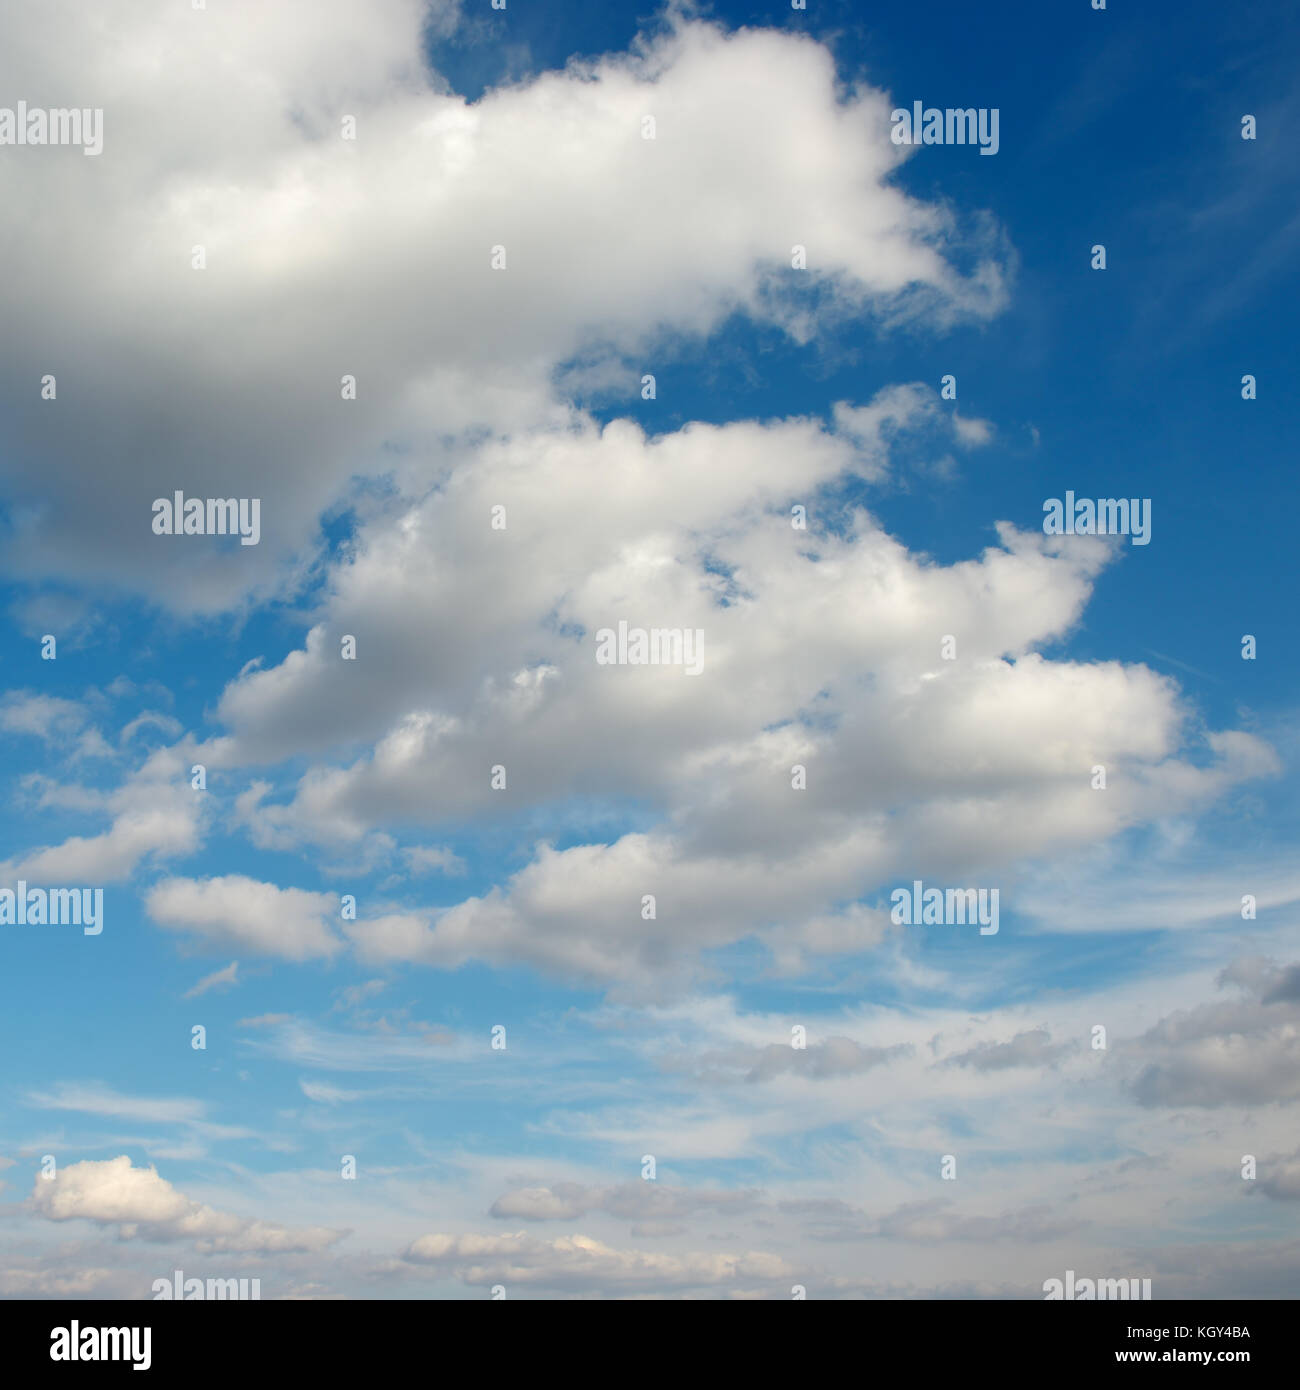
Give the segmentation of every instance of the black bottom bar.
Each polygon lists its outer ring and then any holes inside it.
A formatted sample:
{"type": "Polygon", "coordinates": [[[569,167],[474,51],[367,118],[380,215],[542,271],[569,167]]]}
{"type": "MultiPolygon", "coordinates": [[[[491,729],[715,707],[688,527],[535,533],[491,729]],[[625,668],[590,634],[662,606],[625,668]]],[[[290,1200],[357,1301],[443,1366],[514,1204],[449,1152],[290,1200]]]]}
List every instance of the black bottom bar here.
{"type": "Polygon", "coordinates": [[[1128,1374],[1155,1367],[1241,1372],[1294,1370],[1297,1314],[1295,1302],[822,1302],[790,1302],[777,1322],[768,1303],[494,1301],[223,1302],[0,1302],[0,1364],[8,1375],[39,1374],[43,1385],[75,1372],[85,1376],[282,1371],[369,1375],[393,1361],[428,1358],[427,1373],[442,1378],[480,1363],[484,1374],[548,1367],[586,1378],[600,1365],[604,1380],[661,1369],[676,1380],[710,1362],[727,1364],[730,1379],[747,1370],[767,1383],[783,1370],[820,1374],[847,1355],[867,1378],[885,1372],[992,1374],[1111,1371],[1120,1385],[1128,1374]],[[601,1342],[613,1335],[625,1352],[622,1360],[601,1342]]]}

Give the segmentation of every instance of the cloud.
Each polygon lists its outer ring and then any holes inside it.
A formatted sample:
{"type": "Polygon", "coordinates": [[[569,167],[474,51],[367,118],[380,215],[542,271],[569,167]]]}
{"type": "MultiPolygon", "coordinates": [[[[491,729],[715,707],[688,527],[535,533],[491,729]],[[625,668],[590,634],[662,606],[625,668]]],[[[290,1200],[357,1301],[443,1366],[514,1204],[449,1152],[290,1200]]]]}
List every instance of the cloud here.
{"type": "Polygon", "coordinates": [[[29,1095],[29,1102],[43,1108],[75,1111],[99,1116],[166,1124],[190,1124],[200,1121],[206,1112],[206,1106],[202,1101],[186,1098],[162,1098],[129,1096],[97,1084],[61,1083],[50,1092],[36,1092],[29,1095]]]}
{"type": "Polygon", "coordinates": [[[520,1232],[508,1235],[433,1234],[420,1237],[406,1249],[403,1258],[411,1264],[428,1266],[453,1275],[469,1286],[503,1283],[508,1285],[588,1292],[608,1290],[627,1293],[764,1284],[793,1277],[794,1270],[779,1256],[755,1252],[740,1254],[708,1253],[666,1254],[634,1250],[618,1250],[581,1234],[545,1241],[520,1232]]]}
{"type": "Polygon", "coordinates": [[[599,1187],[569,1182],[549,1186],[517,1188],[494,1200],[489,1213],[498,1219],[543,1221],[576,1219],[596,1211],[642,1224],[638,1232],[646,1226],[670,1224],[703,1212],[742,1213],[755,1209],[761,1201],[758,1192],[734,1192],[670,1187],[637,1179],[617,1186],[599,1187]]]}
{"type": "Polygon", "coordinates": [[[373,979],[357,985],[346,987],[339,992],[336,1008],[343,1009],[355,1009],[368,1000],[376,997],[388,987],[388,981],[373,979]]]}
{"type": "Polygon", "coordinates": [[[1228,1002],[1205,1004],[1166,1016],[1138,1040],[1135,1048],[1142,1066],[1132,1083],[1132,1093],[1143,1106],[1247,1106],[1289,1102],[1300,1098],[1300,993],[1295,989],[1296,964],[1279,967],[1274,961],[1245,957],[1220,973],[1220,986],[1236,986],[1242,997],[1228,1002]]]}
{"type": "Polygon", "coordinates": [[[464,874],[466,866],[462,859],[445,846],[431,846],[427,847],[410,847],[403,850],[401,854],[411,875],[421,875],[438,872],[450,875],[464,874]]]}
{"type": "Polygon", "coordinates": [[[166,737],[175,738],[182,732],[183,727],[179,721],[170,715],[153,711],[145,711],[134,718],[123,727],[119,735],[119,743],[126,746],[142,728],[155,728],[166,737]]]}
{"type": "Polygon", "coordinates": [[[831,316],[941,324],[986,317],[1005,300],[1005,250],[994,237],[960,233],[944,207],[908,196],[891,177],[908,152],[890,142],[889,96],[870,87],[842,88],[830,50],[797,34],[751,29],[732,32],[675,14],[630,53],[572,62],[467,102],[421,66],[428,9],[414,0],[283,0],[273,16],[253,0],[229,0],[217,18],[105,0],[98,13],[112,46],[60,43],[81,12],[68,0],[0,18],[0,89],[77,91],[80,104],[105,110],[107,179],[95,179],[91,160],[23,160],[0,226],[0,242],[33,240],[66,272],[56,287],[13,275],[0,288],[0,314],[11,329],[0,400],[14,425],[6,465],[20,500],[41,499],[6,539],[5,560],[23,578],[128,588],[183,612],[213,612],[300,582],[322,513],[347,495],[357,472],[389,471],[395,439],[429,447],[484,427],[503,433],[567,418],[553,385],[557,370],[594,343],[616,363],[676,334],[706,334],[739,309],[803,342],[831,316]],[[261,497],[262,543],[244,549],[149,533],[151,499],[210,486],[229,496],[261,497]],[[79,385],[34,408],[17,355],[79,385]],[[187,352],[177,353],[169,326],[184,316],[187,352]],[[219,63],[199,26],[220,27],[219,63]],[[354,401],[339,398],[345,372],[360,384],[354,401]],[[806,245],[808,269],[790,270],[794,245],[806,245]],[[507,269],[491,268],[496,245],[506,247],[507,269]],[[206,269],[192,269],[193,246],[204,246],[206,269]],[[345,115],[356,119],[356,139],[341,138],[345,115]],[[655,139],[642,138],[645,115],[656,118],[655,139]],[[154,233],[139,238],[141,208],[154,233]]]}
{"type": "Polygon", "coordinates": [[[110,827],[95,837],[72,836],[60,845],[20,851],[0,866],[0,881],[24,878],[37,883],[74,883],[98,885],[120,882],[130,877],[144,861],[169,858],[190,853],[198,847],[202,833],[201,802],[189,785],[189,769],[179,748],[156,750],[119,788],[103,797],[102,808],[112,816],[110,827]]]}
{"type": "Polygon", "coordinates": [[[958,439],[965,448],[985,446],[993,437],[994,429],[990,421],[974,417],[963,417],[954,412],[953,419],[953,427],[958,439]]]}
{"type": "Polygon", "coordinates": [[[300,1090],[309,1100],[331,1105],[363,1098],[364,1092],[342,1090],[326,1083],[299,1079],[300,1090]]]}
{"type": "Polygon", "coordinates": [[[233,961],[229,965],[202,978],[197,984],[184,994],[183,998],[189,998],[198,997],[212,989],[233,986],[238,983],[238,961],[233,961]]]}
{"type": "Polygon", "coordinates": [[[0,1297],[22,1299],[39,1298],[66,1299],[104,1296],[104,1287],[112,1282],[116,1271],[104,1268],[54,1269],[47,1264],[6,1262],[0,1266],[0,1297]]]}
{"type": "Polygon", "coordinates": [[[247,1041],[247,1046],[261,1053],[300,1066],[339,1072],[425,1072],[450,1058],[461,1059],[470,1054],[465,1045],[453,1048],[457,1036],[431,1025],[416,1023],[402,1030],[392,1027],[377,1028],[374,1032],[334,1031],[294,1018],[271,1015],[264,1021],[249,1021],[269,1029],[268,1037],[247,1041]]]}
{"type": "MultiPolygon", "coordinates": [[[[180,1138],[169,1137],[164,1140],[148,1137],[133,1141],[152,1155],[170,1158],[194,1158],[204,1156],[213,1141],[225,1142],[258,1138],[257,1131],[241,1126],[218,1123],[208,1118],[208,1105],[203,1101],[185,1097],[161,1097],[124,1094],[96,1082],[61,1082],[46,1090],[27,1093],[27,1104],[39,1109],[76,1112],[81,1114],[181,1129],[180,1138]]],[[[115,1143],[127,1142],[114,1138],[115,1143]]]]}
{"type": "Polygon", "coordinates": [[[229,875],[202,880],[169,878],[156,885],[145,897],[146,912],[159,925],[169,930],[191,933],[206,944],[239,949],[293,961],[332,957],[344,944],[332,931],[331,920],[339,910],[336,895],[282,888],[241,875],[229,875]]]}
{"type": "Polygon", "coordinates": [[[138,1237],[150,1241],[191,1241],[198,1250],[274,1254],[325,1250],[346,1234],[320,1227],[292,1230],[275,1224],[228,1215],[188,1199],[158,1174],[154,1167],[136,1168],[126,1155],[103,1161],[86,1160],[62,1167],[52,1179],[37,1177],[30,1199],[31,1208],[43,1218],[57,1222],[84,1220],[117,1227],[122,1239],[138,1237]]]}
{"type": "Polygon", "coordinates": [[[786,1044],[773,1044],[764,1049],[759,1060],[748,1074],[748,1081],[767,1081],[778,1075],[791,1072],[814,1079],[856,1075],[910,1050],[907,1046],[874,1048],[862,1046],[847,1037],[831,1037],[798,1050],[786,1044]]]}
{"type": "Polygon", "coordinates": [[[979,1071],[996,1071],[1014,1067],[1051,1065],[1064,1050],[1061,1046],[1053,1046],[1047,1029],[1024,1030],[1006,1043],[982,1042],[969,1050],[946,1059],[948,1065],[971,1067],[979,1071]]]}
{"type": "Polygon", "coordinates": [[[1300,1150],[1289,1155],[1274,1157],[1261,1164],[1262,1173],[1257,1177],[1255,1186],[1267,1196],[1278,1200],[1289,1201],[1300,1200],[1300,1150]]]}
{"type": "Polygon", "coordinates": [[[969,1216],[952,1211],[949,1203],[941,1199],[931,1199],[907,1204],[876,1221],[871,1228],[874,1234],[886,1239],[941,1243],[952,1241],[994,1242],[1034,1242],[1051,1240],[1077,1227],[1078,1221],[1063,1217],[1049,1207],[1037,1207],[991,1216],[969,1216]]]}
{"type": "MultiPolygon", "coordinates": [[[[71,274],[54,301],[12,276],[0,299],[25,359],[58,357],[83,384],[52,411],[15,398],[14,485],[48,499],[6,549],[16,565],[124,588],[194,615],[310,592],[306,639],[287,655],[255,654],[220,695],[218,738],[179,754],[226,773],[294,767],[292,785],[261,776],[237,792],[234,816],[259,849],[325,851],[325,872],[404,859],[409,872],[461,867],[449,849],[396,845],[394,825],[422,831],[562,805],[639,805],[654,831],[540,843],[519,873],[445,906],[399,903],[345,930],[363,962],[527,964],[565,980],[658,996],[708,977],[708,952],[753,940],[791,977],[826,955],[868,952],[886,937],[872,902],[924,850],[927,872],[1000,874],[1018,861],[1096,843],[1155,816],[1190,811],[1272,764],[1259,739],[1194,727],[1174,685],[1142,667],[1044,660],[1039,649],[1074,629],[1112,548],[1000,526],[996,544],[951,565],[909,552],[868,510],[900,443],[916,432],[949,452],[988,441],[988,422],[951,415],[917,382],[831,404],[826,417],[688,425],[667,434],[575,409],[556,382],[578,357],[610,383],[626,368],[629,410],[638,408],[636,361],[742,314],[802,342],[840,315],[942,327],[999,310],[1009,258],[995,235],[961,233],[944,208],[901,191],[886,92],[840,84],[830,50],[789,32],[723,29],[674,14],[629,54],[572,63],[467,103],[421,69],[421,8],[414,3],[332,0],[330,32],[284,52],[272,37],[321,26],[302,0],[269,19],[247,2],[225,7],[221,74],[195,54],[192,15],[159,17],[107,0],[118,58],[33,40],[61,11],[43,7],[4,64],[65,77],[112,114],[115,179],[74,191],[86,215],[37,229],[71,274]],[[225,549],[141,533],[152,499],[209,478],[263,501],[263,544],[225,549]],[[594,633],[618,620],[704,631],[704,672],[597,666],[594,633]],[[325,561],[318,551],[321,515],[351,505],[346,553],[325,561]],[[179,355],[158,328],[183,312],[197,351],[179,355]],[[123,81],[121,56],[163,51],[144,81],[123,81]],[[231,130],[197,119],[217,97],[240,114],[231,130]],[[183,144],[155,128],[158,108],[199,133],[183,144]],[[1117,770],[1103,798],[1085,780],[1098,760],[1117,770]],[[651,934],[638,914],[644,894],[664,900],[651,934]],[[88,481],[81,461],[92,436],[102,465],[88,481]],[[75,268],[109,261],[122,271],[108,281],[75,268]],[[136,234],[142,206],[157,232],[145,249],[136,234]],[[338,396],[344,371],[362,384],[354,402],[338,396]],[[269,327],[250,346],[244,327],[253,313],[269,327]],[[341,679],[342,635],[360,639],[341,679]],[[343,115],[356,116],[358,140],[338,138],[343,115]],[[790,270],[793,246],[807,248],[809,271],[790,270]],[[509,504],[505,531],[488,524],[493,506],[509,504]],[[794,505],[810,509],[806,532],[789,525],[794,505]],[[961,643],[956,662],[938,655],[947,634],[961,643]],[[508,767],[504,793],[485,772],[508,767]]],[[[321,912],[230,878],[225,889],[156,888],[149,899],[213,945],[304,960],[341,949],[321,912]],[[290,911],[287,936],[271,930],[272,900],[290,911]]],[[[179,784],[104,834],[33,855],[30,876],[75,870],[93,880],[198,846],[200,800],[179,784]]],[[[26,161],[16,205],[62,207],[71,161],[26,161]]]]}
{"type": "Polygon", "coordinates": [[[872,903],[921,867],[927,879],[979,873],[994,884],[1023,862],[1097,845],[1158,816],[1194,812],[1240,782],[1277,768],[1264,741],[1237,731],[1203,733],[1173,682],[1142,666],[1048,660],[1036,649],[1071,632],[1113,550],[1101,542],[999,529],[997,542],[970,559],[943,566],[908,551],[862,507],[845,508],[836,489],[880,472],[896,429],[930,410],[932,393],[908,387],[826,424],[806,419],[693,427],[653,439],[626,420],[492,443],[427,499],[366,520],[299,650],[230,682],[217,711],[230,733],[207,744],[208,760],[232,770],[296,754],[315,759],[286,795],[262,778],[241,795],[242,818],[258,845],[362,854],[397,825],[457,825],[576,804],[637,805],[650,828],[594,841],[588,824],[568,826],[564,850],[542,842],[513,878],[433,911],[411,903],[344,928],[364,962],[528,964],[559,978],[658,995],[706,977],[703,952],[752,939],[767,947],[780,974],[799,974],[821,955],[867,952],[885,939],[889,922],[872,903]],[[598,665],[595,632],[620,621],[703,631],[704,670],[598,665]],[[363,635],[346,680],[339,682],[338,635],[363,635]],[[503,496],[517,524],[497,533],[484,520],[503,496]],[[788,508],[799,498],[811,508],[811,530],[792,529],[788,508]],[[641,898],[657,896],[656,931],[643,931],[641,898]],[[1096,762],[1112,769],[1105,797],[1090,789],[1096,762]],[[957,660],[942,658],[944,635],[959,634],[957,660]],[[491,767],[506,768],[507,786],[493,788],[491,767]]]}
{"type": "Polygon", "coordinates": [[[56,737],[67,737],[79,731],[86,721],[86,712],[78,702],[59,697],[23,691],[10,691],[0,702],[0,729],[8,733],[26,734],[48,742],[56,737]]]}

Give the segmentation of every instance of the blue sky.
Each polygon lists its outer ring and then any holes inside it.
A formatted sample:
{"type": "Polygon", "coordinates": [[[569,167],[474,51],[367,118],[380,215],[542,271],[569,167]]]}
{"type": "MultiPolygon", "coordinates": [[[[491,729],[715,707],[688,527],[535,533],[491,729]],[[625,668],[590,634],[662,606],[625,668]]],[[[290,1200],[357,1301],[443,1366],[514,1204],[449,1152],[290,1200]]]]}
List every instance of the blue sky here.
{"type": "Polygon", "coordinates": [[[1296,26],[1288,7],[960,6],[869,12],[851,4],[639,13],[608,5],[252,4],[160,18],[114,0],[115,56],[51,34],[93,32],[83,6],[63,1],[0,19],[0,102],[103,107],[105,151],[0,148],[17,193],[0,224],[11,263],[0,364],[4,825],[0,882],[103,887],[105,930],[0,925],[8,982],[0,1039],[16,1064],[0,1092],[0,1295],[141,1297],[170,1270],[261,1277],[264,1296],[507,1297],[1033,1297],[1064,1268],[1153,1277],[1157,1297],[1293,1296],[1300,1275],[1296,930],[1292,464],[1284,407],[1294,374],[1296,26]],[[704,632],[704,672],[596,665],[596,629],[622,621],[704,632]],[[889,922],[890,891],[913,881],[1000,891],[999,932],[889,922]],[[888,112],[913,103],[999,110],[1000,149],[892,145],[888,112]],[[262,541],[151,534],[151,499],[260,496],[262,541]],[[1152,540],[1044,536],[1043,504],[1064,495],[1150,499],[1152,540]]]}

